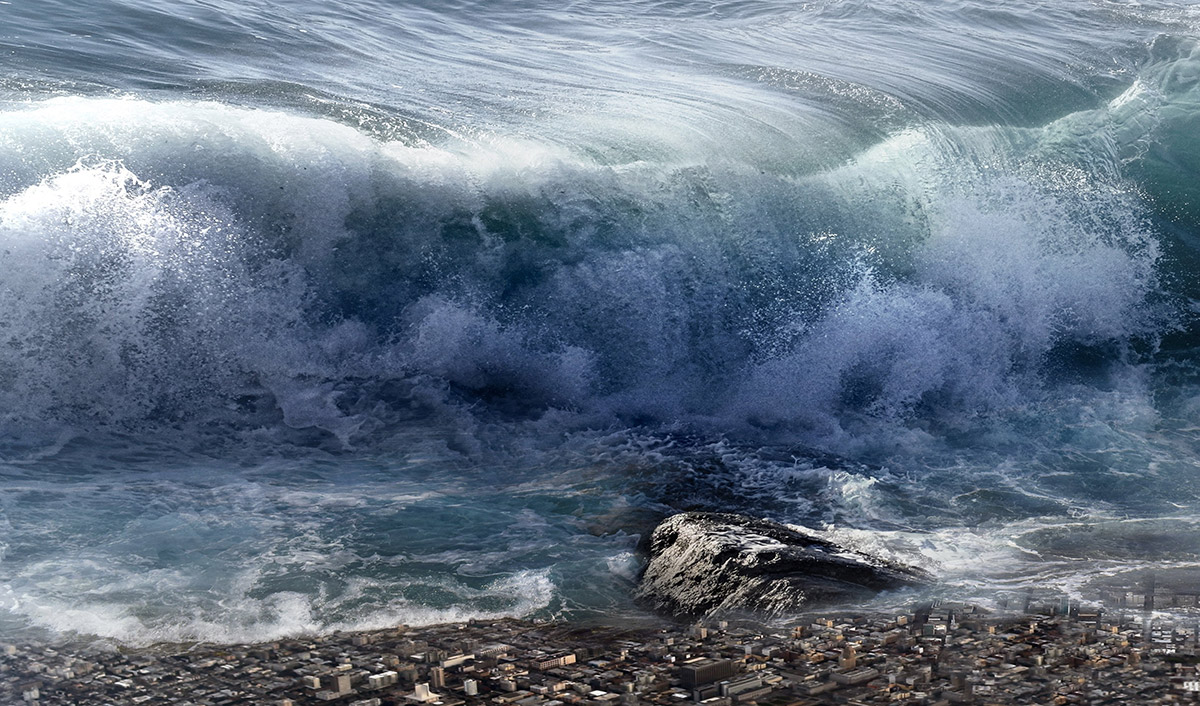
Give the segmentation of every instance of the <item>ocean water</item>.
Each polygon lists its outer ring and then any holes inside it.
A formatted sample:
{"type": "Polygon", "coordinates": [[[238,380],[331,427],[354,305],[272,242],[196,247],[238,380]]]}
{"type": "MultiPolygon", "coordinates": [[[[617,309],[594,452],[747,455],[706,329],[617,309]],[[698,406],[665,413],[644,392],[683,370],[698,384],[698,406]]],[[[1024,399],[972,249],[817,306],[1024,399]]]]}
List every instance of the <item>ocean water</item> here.
{"type": "MultiPolygon", "coordinates": [[[[639,616],[628,596],[639,569],[638,540],[661,516],[683,509],[737,510],[803,525],[928,568],[940,578],[930,595],[993,604],[1031,588],[1085,600],[1148,569],[1184,574],[1200,565],[1200,5],[1184,2],[621,0],[598,3],[516,1],[2,0],[0,12],[0,640],[224,641],[500,615],[583,619],[639,616]]],[[[877,609],[922,597],[884,595],[877,609]]]]}

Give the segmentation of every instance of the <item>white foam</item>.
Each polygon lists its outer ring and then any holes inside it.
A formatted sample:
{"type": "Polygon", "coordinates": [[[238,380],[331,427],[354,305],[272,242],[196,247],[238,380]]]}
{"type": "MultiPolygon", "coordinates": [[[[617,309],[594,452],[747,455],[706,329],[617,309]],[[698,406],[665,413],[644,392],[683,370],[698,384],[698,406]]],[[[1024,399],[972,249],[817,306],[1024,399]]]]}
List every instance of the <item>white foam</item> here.
{"type": "Polygon", "coordinates": [[[111,639],[129,645],[195,641],[226,643],[272,640],[282,637],[338,631],[378,629],[402,624],[419,625],[505,617],[526,617],[551,605],[557,592],[546,571],[520,571],[475,590],[432,578],[440,590],[455,595],[454,603],[440,607],[401,597],[407,583],[350,577],[346,589],[336,596],[279,590],[262,596],[257,593],[257,571],[249,570],[232,577],[222,591],[202,592],[189,585],[196,577],[160,571],[145,575],[131,575],[117,581],[100,580],[92,586],[78,585],[71,587],[47,580],[20,590],[4,585],[2,609],[25,625],[49,630],[52,634],[111,639]]]}

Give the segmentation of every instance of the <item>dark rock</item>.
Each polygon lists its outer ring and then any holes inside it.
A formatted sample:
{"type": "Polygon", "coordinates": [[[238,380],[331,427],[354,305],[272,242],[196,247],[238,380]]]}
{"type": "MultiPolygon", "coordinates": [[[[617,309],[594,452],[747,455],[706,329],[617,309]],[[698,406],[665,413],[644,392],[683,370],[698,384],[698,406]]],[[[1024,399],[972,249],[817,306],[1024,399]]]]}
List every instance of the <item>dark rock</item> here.
{"type": "Polygon", "coordinates": [[[650,559],[634,595],[651,608],[677,616],[695,617],[719,612],[742,611],[773,614],[824,605],[861,600],[881,591],[927,583],[933,578],[925,571],[847,549],[798,527],[734,514],[685,512],[668,518],[656,527],[650,540],[650,559]]]}

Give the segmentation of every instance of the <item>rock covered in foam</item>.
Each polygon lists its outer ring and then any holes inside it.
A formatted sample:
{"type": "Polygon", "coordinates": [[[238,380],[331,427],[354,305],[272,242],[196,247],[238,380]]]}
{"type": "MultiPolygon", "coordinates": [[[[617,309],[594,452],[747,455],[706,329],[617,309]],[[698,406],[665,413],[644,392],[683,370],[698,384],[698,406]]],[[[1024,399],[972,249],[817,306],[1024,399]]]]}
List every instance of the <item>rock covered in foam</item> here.
{"type": "Polygon", "coordinates": [[[669,517],[657,526],[651,535],[650,557],[634,596],[653,609],[679,616],[697,616],[727,611],[774,613],[861,599],[885,590],[922,584],[933,579],[925,571],[847,549],[795,526],[733,514],[686,512],[669,517]]]}

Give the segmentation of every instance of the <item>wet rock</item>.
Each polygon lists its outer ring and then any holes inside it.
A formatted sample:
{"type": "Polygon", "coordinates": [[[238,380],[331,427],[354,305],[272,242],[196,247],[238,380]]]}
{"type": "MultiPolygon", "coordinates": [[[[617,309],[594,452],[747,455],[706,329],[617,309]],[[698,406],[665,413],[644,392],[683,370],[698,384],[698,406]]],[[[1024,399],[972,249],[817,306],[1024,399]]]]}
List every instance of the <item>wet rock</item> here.
{"type": "Polygon", "coordinates": [[[771,614],[861,600],[881,591],[929,583],[933,578],[925,571],[847,549],[801,528],[735,514],[685,512],[668,518],[656,527],[650,539],[650,558],[635,592],[636,599],[656,610],[680,617],[694,617],[720,612],[742,611],[771,614]]]}

